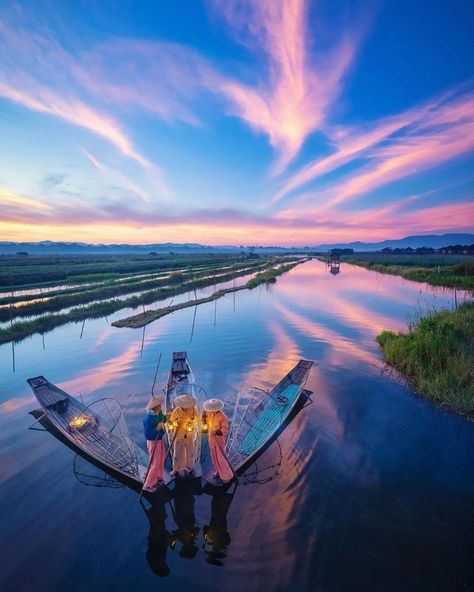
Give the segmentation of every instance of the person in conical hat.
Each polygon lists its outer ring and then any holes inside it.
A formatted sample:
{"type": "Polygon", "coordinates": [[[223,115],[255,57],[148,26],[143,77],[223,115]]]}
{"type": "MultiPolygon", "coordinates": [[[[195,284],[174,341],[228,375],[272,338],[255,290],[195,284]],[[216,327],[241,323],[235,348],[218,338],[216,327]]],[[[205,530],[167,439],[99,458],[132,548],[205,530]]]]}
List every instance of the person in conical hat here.
{"type": "Polygon", "coordinates": [[[228,482],[233,478],[234,474],[225,454],[225,442],[229,429],[227,417],[224,412],[224,404],[222,400],[215,398],[204,401],[203,427],[206,423],[209,436],[209,447],[213,466],[215,471],[214,476],[215,478],[219,477],[224,482],[228,482]]]}
{"type": "Polygon", "coordinates": [[[170,422],[173,428],[176,432],[172,437],[174,438],[173,451],[173,475],[180,474],[183,476],[191,476],[193,472],[194,458],[194,445],[197,435],[197,427],[199,418],[196,406],[196,399],[190,394],[182,394],[175,397],[174,402],[175,407],[170,418],[170,422]]]}
{"type": "Polygon", "coordinates": [[[163,483],[163,477],[165,457],[164,445],[163,440],[166,417],[163,413],[161,408],[164,401],[164,396],[152,396],[146,406],[146,413],[143,418],[143,422],[144,434],[147,441],[147,446],[149,457],[149,462],[146,476],[143,488],[144,491],[153,492],[163,483]]]}

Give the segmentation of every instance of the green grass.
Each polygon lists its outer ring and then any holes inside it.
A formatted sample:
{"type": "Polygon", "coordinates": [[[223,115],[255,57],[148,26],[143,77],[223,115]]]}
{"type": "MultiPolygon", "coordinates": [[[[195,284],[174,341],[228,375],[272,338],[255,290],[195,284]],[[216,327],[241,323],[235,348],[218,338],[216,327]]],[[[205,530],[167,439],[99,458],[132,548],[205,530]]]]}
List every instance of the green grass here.
{"type": "Polygon", "coordinates": [[[52,256],[36,255],[20,258],[13,256],[0,256],[0,288],[12,290],[39,287],[46,287],[59,284],[90,282],[97,279],[110,278],[136,273],[150,272],[171,271],[190,265],[194,267],[198,265],[211,266],[217,264],[228,264],[242,259],[241,254],[214,254],[193,254],[185,255],[161,254],[157,256],[139,255],[58,255],[52,256]]]}
{"type": "Polygon", "coordinates": [[[88,304],[95,301],[109,299],[134,292],[140,292],[144,294],[148,291],[155,291],[159,288],[170,285],[180,285],[187,281],[194,281],[193,287],[199,287],[199,279],[218,273],[236,271],[253,267],[260,269],[269,262],[263,259],[254,261],[242,261],[235,263],[228,269],[222,270],[223,265],[210,267],[199,271],[177,272],[172,272],[170,278],[155,278],[151,279],[141,278],[132,282],[105,283],[96,287],[80,288],[75,291],[51,297],[47,294],[48,300],[33,302],[23,306],[15,307],[16,306],[0,308],[0,321],[4,322],[9,320],[36,315],[56,312],[69,307],[88,304]]]}
{"type": "Polygon", "coordinates": [[[247,282],[247,288],[252,289],[262,284],[267,283],[274,283],[277,281],[277,277],[282,274],[287,272],[300,263],[304,260],[300,260],[295,262],[285,264],[280,266],[276,268],[272,267],[260,273],[256,274],[256,276],[247,282]]]}
{"type": "Polygon", "coordinates": [[[474,302],[466,302],[455,311],[444,310],[440,312],[428,314],[409,326],[409,332],[396,334],[389,331],[382,332],[377,338],[386,362],[395,368],[408,378],[417,392],[437,402],[474,418],[474,302]]]}
{"type": "MultiPolygon", "coordinates": [[[[224,282],[248,274],[248,269],[241,269],[241,265],[235,265],[218,278],[212,277],[197,277],[196,273],[193,280],[182,282],[175,285],[163,287],[124,299],[115,299],[94,302],[86,306],[80,306],[73,308],[68,313],[47,314],[31,320],[13,322],[11,326],[0,330],[0,344],[12,341],[16,342],[36,333],[46,333],[61,325],[71,322],[78,322],[88,319],[106,316],[125,308],[136,308],[140,306],[175,296],[194,289],[205,287],[224,282]]],[[[269,264],[268,260],[259,259],[252,263],[256,270],[264,268],[269,264]]],[[[295,264],[286,264],[281,267],[291,268],[295,264]]],[[[206,270],[201,273],[208,275],[210,270],[206,270]]]]}
{"type": "Polygon", "coordinates": [[[360,256],[344,256],[342,260],[377,272],[398,275],[412,281],[425,282],[435,286],[454,287],[461,289],[474,290],[474,258],[466,256],[399,255],[390,255],[364,254],[360,256]]]}

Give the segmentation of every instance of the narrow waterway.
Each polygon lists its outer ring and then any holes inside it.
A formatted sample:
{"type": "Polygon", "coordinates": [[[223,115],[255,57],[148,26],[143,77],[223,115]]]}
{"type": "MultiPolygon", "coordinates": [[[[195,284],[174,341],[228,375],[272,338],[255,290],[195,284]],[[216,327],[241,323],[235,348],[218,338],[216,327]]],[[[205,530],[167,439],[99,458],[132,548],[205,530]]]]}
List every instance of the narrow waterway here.
{"type": "Polygon", "coordinates": [[[454,306],[453,292],[343,264],[340,273],[332,276],[323,262],[310,261],[279,278],[276,284],[243,291],[197,308],[184,309],[140,329],[116,329],[109,323],[134,313],[123,309],[111,317],[62,326],[44,336],[36,335],[14,346],[14,373],[11,344],[0,346],[0,506],[2,510],[0,588],[9,592],[143,590],[158,586],[165,590],[225,591],[464,591],[474,589],[472,542],[474,538],[474,424],[412,394],[382,363],[374,337],[383,329],[405,330],[407,323],[428,310],[454,306]],[[303,357],[315,361],[307,387],[314,392],[312,405],[302,410],[280,438],[282,461],[278,472],[269,483],[240,485],[220,526],[225,544],[217,554],[211,550],[207,534],[215,502],[209,495],[197,495],[192,499],[197,530],[195,540],[185,545],[176,534],[176,517],[166,503],[163,525],[176,544],[160,555],[170,573],[163,580],[156,574],[155,547],[149,542],[149,524],[135,493],[127,489],[86,487],[73,474],[73,453],[49,434],[26,429],[33,422],[27,411],[38,408],[25,380],[40,373],[69,392],[91,401],[107,395],[120,400],[133,437],[142,447],[141,417],[160,352],[162,359],[157,381],[164,385],[173,351],[187,350],[197,381],[211,394],[233,402],[236,393],[249,387],[270,388],[303,357]]]}

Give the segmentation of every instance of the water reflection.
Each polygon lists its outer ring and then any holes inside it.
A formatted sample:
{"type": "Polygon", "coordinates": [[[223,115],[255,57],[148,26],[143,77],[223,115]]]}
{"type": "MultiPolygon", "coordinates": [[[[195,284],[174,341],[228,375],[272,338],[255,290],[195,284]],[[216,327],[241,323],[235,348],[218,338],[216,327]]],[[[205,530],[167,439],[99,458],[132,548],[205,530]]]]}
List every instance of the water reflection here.
{"type": "Polygon", "coordinates": [[[232,493],[220,492],[215,491],[212,496],[211,505],[211,517],[208,525],[203,526],[203,537],[204,539],[203,548],[207,556],[207,562],[213,565],[222,567],[224,564],[224,560],[227,556],[227,552],[231,542],[231,537],[228,531],[227,520],[227,515],[235,494],[237,487],[235,487],[232,493]]]}
{"type": "MultiPolygon", "coordinates": [[[[16,345],[16,375],[11,373],[11,347],[0,346],[0,502],[2,509],[2,589],[41,592],[52,589],[95,590],[99,576],[105,580],[104,589],[151,589],[169,571],[166,582],[175,589],[242,591],[399,590],[468,590],[474,587],[474,574],[469,545],[474,535],[472,501],[474,494],[474,426],[416,396],[385,373],[374,338],[379,329],[405,330],[408,319],[428,308],[453,307],[454,293],[344,264],[343,272],[333,278],[324,263],[314,261],[295,268],[269,289],[238,292],[235,306],[230,296],[219,300],[217,316],[214,302],[199,308],[190,345],[194,309],[186,309],[147,326],[146,332],[112,328],[104,318],[87,321],[81,342],[79,325],[66,325],[47,334],[45,351],[39,334],[16,345]],[[73,393],[83,392],[90,399],[108,395],[119,399],[134,437],[141,437],[141,417],[161,350],[164,358],[156,381],[164,385],[172,351],[187,350],[200,383],[208,392],[232,402],[237,391],[245,385],[269,388],[301,357],[316,360],[307,387],[315,392],[314,404],[297,417],[280,438],[283,454],[279,475],[266,485],[239,487],[228,509],[226,497],[215,499],[203,491],[178,503],[178,522],[174,520],[175,500],[154,505],[146,517],[131,490],[98,490],[77,484],[71,477],[71,455],[51,437],[27,431],[32,398],[25,381],[28,377],[42,374],[73,393]]],[[[137,311],[129,310],[109,316],[109,322],[137,311]]]]}
{"type": "Polygon", "coordinates": [[[152,503],[147,507],[142,501],[142,506],[149,521],[148,544],[146,554],[146,558],[151,571],[156,575],[163,577],[169,575],[170,569],[166,561],[167,551],[173,548],[174,540],[173,536],[167,529],[166,525],[167,513],[165,508],[167,503],[171,500],[171,495],[167,488],[162,488],[156,495],[152,503]]]}

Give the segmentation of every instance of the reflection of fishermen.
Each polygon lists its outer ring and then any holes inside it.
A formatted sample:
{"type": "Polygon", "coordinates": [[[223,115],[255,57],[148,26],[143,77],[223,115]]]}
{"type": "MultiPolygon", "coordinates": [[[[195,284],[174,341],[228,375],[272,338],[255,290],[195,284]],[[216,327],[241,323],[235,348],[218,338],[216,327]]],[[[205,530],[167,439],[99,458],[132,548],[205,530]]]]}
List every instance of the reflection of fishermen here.
{"type": "Polygon", "coordinates": [[[147,412],[143,419],[144,434],[147,441],[147,445],[149,457],[149,464],[146,479],[143,487],[144,491],[154,492],[163,482],[163,476],[165,456],[163,440],[164,432],[164,425],[166,421],[166,417],[161,410],[161,406],[164,400],[164,396],[152,396],[146,407],[147,412]]]}
{"type": "Polygon", "coordinates": [[[170,421],[172,428],[176,431],[174,436],[173,455],[173,468],[172,475],[180,474],[185,475],[185,474],[192,475],[194,462],[194,444],[197,434],[198,415],[195,398],[189,394],[183,394],[178,396],[174,400],[175,408],[171,414],[170,421]]]}
{"type": "Polygon", "coordinates": [[[203,415],[203,425],[206,420],[208,428],[209,438],[209,445],[212,462],[215,472],[213,476],[218,477],[224,482],[230,481],[233,477],[233,472],[224,452],[225,448],[225,441],[228,431],[228,419],[223,411],[224,405],[223,401],[219,399],[213,398],[204,402],[205,418],[203,415]]]}
{"type": "Polygon", "coordinates": [[[203,527],[204,545],[203,547],[207,556],[207,562],[214,565],[220,566],[224,565],[222,561],[227,555],[226,551],[231,542],[231,538],[227,530],[227,514],[234,494],[224,493],[220,493],[212,496],[211,509],[211,517],[209,525],[203,527]]]}
{"type": "MultiPolygon", "coordinates": [[[[152,572],[161,577],[168,576],[170,570],[166,562],[166,555],[168,547],[172,544],[172,536],[166,529],[165,521],[166,517],[165,504],[168,498],[163,494],[156,494],[153,499],[152,505],[147,509],[143,506],[150,524],[146,557],[152,572]]],[[[169,497],[169,491],[165,488],[159,492],[167,492],[169,497]]]]}
{"type": "Polygon", "coordinates": [[[195,512],[195,501],[194,494],[201,491],[196,491],[196,487],[200,488],[200,484],[198,479],[190,480],[177,480],[174,490],[174,518],[178,528],[173,531],[174,544],[179,541],[182,545],[179,553],[180,557],[191,559],[195,557],[198,551],[196,544],[196,540],[200,529],[196,527],[195,512]]]}

